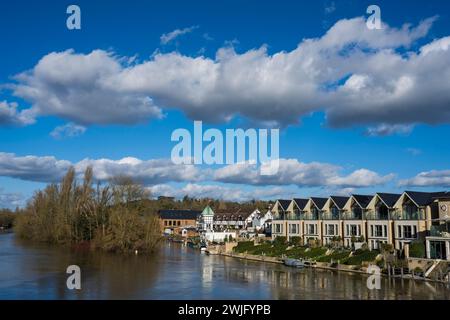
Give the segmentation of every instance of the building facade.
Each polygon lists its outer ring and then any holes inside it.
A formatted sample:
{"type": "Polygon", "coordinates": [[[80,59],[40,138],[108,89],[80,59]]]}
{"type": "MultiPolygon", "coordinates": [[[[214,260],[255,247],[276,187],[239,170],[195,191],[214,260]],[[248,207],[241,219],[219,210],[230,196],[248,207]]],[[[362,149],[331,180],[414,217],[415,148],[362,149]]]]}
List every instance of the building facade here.
{"type": "Polygon", "coordinates": [[[369,249],[380,249],[383,244],[391,244],[395,250],[403,250],[406,244],[416,241],[427,242],[427,255],[434,256],[450,257],[450,232],[447,219],[443,212],[450,211],[450,197],[448,192],[424,192],[406,191],[401,194],[379,193],[372,195],[353,195],[349,197],[331,196],[327,198],[312,197],[307,199],[277,200],[273,208],[272,239],[283,235],[288,240],[293,237],[299,237],[302,244],[307,244],[313,241],[325,245],[333,243],[339,243],[346,247],[354,247],[355,243],[367,243],[369,249]]]}
{"type": "Polygon", "coordinates": [[[194,210],[159,210],[158,215],[162,232],[168,234],[174,233],[174,230],[179,229],[192,227],[196,227],[198,218],[202,212],[194,210]]]}

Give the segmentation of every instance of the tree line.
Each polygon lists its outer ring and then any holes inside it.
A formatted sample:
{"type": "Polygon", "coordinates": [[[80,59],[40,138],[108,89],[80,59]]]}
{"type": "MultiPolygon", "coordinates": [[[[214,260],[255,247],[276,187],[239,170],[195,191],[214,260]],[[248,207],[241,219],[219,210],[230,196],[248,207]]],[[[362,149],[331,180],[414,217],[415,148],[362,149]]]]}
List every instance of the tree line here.
{"type": "Polygon", "coordinates": [[[59,184],[54,183],[50,184],[43,190],[37,191],[24,209],[17,216],[14,229],[18,236],[22,238],[54,244],[65,245],[87,243],[92,247],[115,252],[131,252],[137,250],[147,252],[153,251],[161,240],[161,235],[158,217],[154,214],[148,214],[143,203],[150,196],[143,186],[126,177],[118,177],[103,185],[99,183],[94,184],[92,168],[88,167],[81,182],[77,181],[74,168],[70,168],[67,173],[59,184]]]}
{"type": "Polygon", "coordinates": [[[77,179],[74,168],[70,168],[60,183],[50,183],[45,189],[37,191],[23,209],[18,209],[14,212],[6,209],[0,212],[0,224],[9,227],[14,226],[14,230],[20,238],[60,245],[87,244],[91,247],[114,252],[153,251],[162,239],[161,234],[161,228],[157,213],[160,209],[181,209],[202,210],[208,205],[217,210],[252,212],[256,208],[263,210],[270,206],[269,202],[256,200],[240,203],[206,198],[198,199],[187,196],[179,200],[169,197],[160,197],[156,199],[151,199],[148,190],[140,184],[125,176],[116,177],[104,184],[94,181],[93,169],[89,166],[84,173],[83,179],[77,179]]]}

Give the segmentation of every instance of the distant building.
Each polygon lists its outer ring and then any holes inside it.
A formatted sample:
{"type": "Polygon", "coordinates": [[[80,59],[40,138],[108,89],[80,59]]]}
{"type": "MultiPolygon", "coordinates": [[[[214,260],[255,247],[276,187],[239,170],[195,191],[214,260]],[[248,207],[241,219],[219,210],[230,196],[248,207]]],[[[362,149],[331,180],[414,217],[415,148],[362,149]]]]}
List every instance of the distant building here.
{"type": "Polygon", "coordinates": [[[209,205],[205,207],[205,208],[201,213],[198,218],[198,227],[199,231],[213,231],[214,227],[214,217],[215,213],[209,205]]]}
{"type": "Polygon", "coordinates": [[[173,233],[175,229],[179,228],[179,229],[191,227],[195,228],[197,223],[198,219],[202,212],[195,210],[159,210],[158,212],[161,228],[164,233],[173,233]]]}
{"type": "Polygon", "coordinates": [[[251,220],[249,218],[253,212],[247,212],[239,209],[237,210],[219,210],[215,212],[214,221],[214,230],[220,231],[224,230],[235,229],[243,229],[248,227],[249,221],[251,224],[251,220]]]}

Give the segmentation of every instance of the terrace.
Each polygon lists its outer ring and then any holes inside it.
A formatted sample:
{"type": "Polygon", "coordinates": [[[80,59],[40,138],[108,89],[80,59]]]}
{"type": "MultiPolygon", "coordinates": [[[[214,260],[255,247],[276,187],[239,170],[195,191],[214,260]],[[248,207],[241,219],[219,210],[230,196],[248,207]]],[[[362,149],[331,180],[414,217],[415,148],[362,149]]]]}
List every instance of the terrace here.
{"type": "Polygon", "coordinates": [[[291,212],[286,215],[286,220],[301,220],[303,216],[303,212],[297,209],[295,209],[294,212],[291,212]]]}
{"type": "Polygon", "coordinates": [[[322,219],[325,220],[339,220],[341,215],[339,209],[335,207],[333,207],[330,212],[323,212],[322,215],[322,219]]]}
{"type": "Polygon", "coordinates": [[[364,215],[363,216],[363,211],[361,208],[357,207],[353,207],[351,211],[349,212],[345,212],[343,215],[343,220],[362,220],[364,215]]]}
{"type": "Polygon", "coordinates": [[[394,211],[391,217],[394,220],[424,220],[425,218],[425,213],[423,209],[415,208],[412,211],[410,207],[407,209],[394,211]]]}
{"type": "Polygon", "coordinates": [[[446,223],[441,225],[435,226],[431,226],[430,231],[430,236],[435,237],[450,238],[450,226],[448,222],[446,223]]]}

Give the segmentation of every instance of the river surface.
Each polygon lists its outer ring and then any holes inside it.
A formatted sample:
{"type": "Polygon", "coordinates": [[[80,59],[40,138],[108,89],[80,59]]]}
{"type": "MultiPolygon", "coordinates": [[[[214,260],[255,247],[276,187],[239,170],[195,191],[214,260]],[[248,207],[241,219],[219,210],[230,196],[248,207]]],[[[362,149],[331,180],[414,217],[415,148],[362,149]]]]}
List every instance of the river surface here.
{"type": "Polygon", "coordinates": [[[0,234],[0,299],[450,299],[450,288],[444,285],[417,281],[381,278],[381,290],[367,290],[365,275],[314,269],[299,270],[275,264],[246,261],[228,257],[203,255],[197,250],[172,243],[164,244],[157,253],[150,256],[120,255],[71,250],[66,248],[32,244],[18,240],[11,234],[0,234]],[[69,265],[78,265],[81,269],[81,290],[68,290],[66,284],[67,276],[66,269],[69,265]]]}

